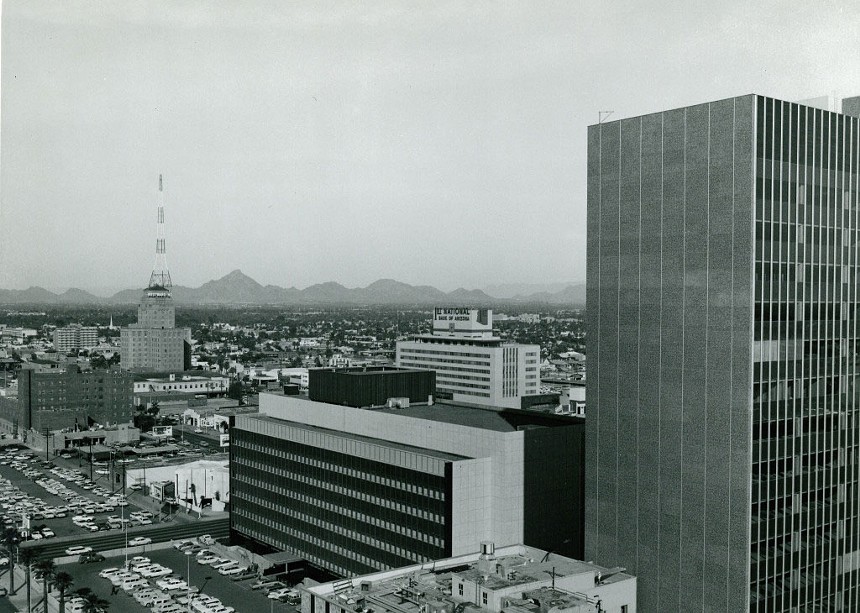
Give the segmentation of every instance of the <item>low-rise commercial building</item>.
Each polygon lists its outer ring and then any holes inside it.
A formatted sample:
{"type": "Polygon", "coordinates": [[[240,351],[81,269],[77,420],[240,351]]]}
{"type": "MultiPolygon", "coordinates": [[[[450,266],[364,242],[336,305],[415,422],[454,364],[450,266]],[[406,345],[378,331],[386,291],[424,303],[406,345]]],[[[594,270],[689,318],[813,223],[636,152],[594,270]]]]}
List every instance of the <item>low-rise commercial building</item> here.
{"type": "Polygon", "coordinates": [[[481,551],[406,567],[312,586],[302,589],[302,613],[352,613],[360,607],[362,611],[372,610],[376,613],[451,613],[473,608],[492,613],[636,613],[637,579],[618,568],[608,568],[559,555],[553,552],[522,545],[513,545],[496,550],[492,543],[483,543],[481,551]]]}
{"type": "Polygon", "coordinates": [[[134,393],[138,396],[144,396],[150,393],[167,392],[182,394],[215,396],[224,394],[228,391],[230,383],[230,377],[197,371],[183,372],[174,373],[149,374],[145,375],[140,374],[134,375],[134,393]]]}

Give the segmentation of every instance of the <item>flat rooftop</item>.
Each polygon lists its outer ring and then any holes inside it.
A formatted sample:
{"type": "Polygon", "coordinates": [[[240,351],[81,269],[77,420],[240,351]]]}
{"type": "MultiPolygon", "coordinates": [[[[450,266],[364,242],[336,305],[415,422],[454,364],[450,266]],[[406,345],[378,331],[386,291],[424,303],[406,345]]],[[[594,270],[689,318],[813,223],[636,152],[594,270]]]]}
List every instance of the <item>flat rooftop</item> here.
{"type": "Polygon", "coordinates": [[[453,404],[438,403],[431,405],[412,405],[407,408],[399,409],[395,408],[373,409],[376,412],[399,415],[438,422],[447,423],[500,432],[511,432],[516,431],[517,427],[511,424],[505,417],[503,411],[490,408],[484,408],[453,404]]]}
{"type": "Polygon", "coordinates": [[[596,585],[595,580],[599,576],[601,585],[634,579],[620,568],[608,569],[594,564],[568,558],[523,545],[515,545],[499,549],[489,561],[489,566],[482,566],[481,556],[477,553],[356,577],[347,584],[342,580],[305,588],[309,592],[332,601],[349,603],[363,600],[377,613],[418,613],[429,610],[462,612],[467,606],[487,611],[486,607],[478,607],[470,600],[471,594],[462,596],[453,593],[452,586],[454,577],[481,585],[482,589],[493,591],[504,590],[511,602],[504,610],[536,613],[554,608],[565,609],[576,605],[595,604],[595,600],[580,592],[574,592],[552,586],[559,580],[572,575],[582,576],[586,585],[596,585]],[[523,586],[522,599],[516,599],[516,588],[523,586]],[[498,574],[497,568],[503,569],[502,575],[498,574]]]}
{"type": "Polygon", "coordinates": [[[134,381],[140,382],[143,381],[151,381],[168,382],[171,375],[175,375],[175,382],[181,383],[184,377],[189,377],[185,381],[217,378],[225,378],[227,375],[210,371],[196,370],[191,371],[169,372],[158,372],[132,373],[134,381]]]}
{"type": "MultiPolygon", "coordinates": [[[[397,415],[499,432],[513,432],[523,429],[539,427],[570,426],[570,419],[556,419],[551,415],[544,415],[524,410],[451,403],[447,401],[438,401],[432,405],[423,404],[412,404],[407,408],[367,407],[356,410],[366,410],[378,413],[397,415]]],[[[288,395],[279,390],[262,392],[260,394],[282,397],[327,406],[341,406],[312,400],[305,395],[288,395]]]]}

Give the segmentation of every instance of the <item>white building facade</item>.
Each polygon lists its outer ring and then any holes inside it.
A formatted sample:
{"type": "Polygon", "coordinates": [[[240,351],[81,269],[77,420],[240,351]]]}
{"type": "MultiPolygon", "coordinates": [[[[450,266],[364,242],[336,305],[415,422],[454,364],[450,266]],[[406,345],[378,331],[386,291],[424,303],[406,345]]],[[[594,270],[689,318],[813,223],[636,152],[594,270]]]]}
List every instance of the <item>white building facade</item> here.
{"type": "Polygon", "coordinates": [[[77,324],[73,324],[68,326],[56,329],[53,334],[54,347],[57,352],[62,353],[67,353],[73,350],[89,349],[98,345],[98,329],[95,327],[88,327],[77,324]]]}
{"type": "Polygon", "coordinates": [[[491,309],[435,308],[432,334],[419,335],[410,341],[398,341],[396,348],[396,363],[398,367],[431,369],[437,372],[436,389],[456,402],[510,408],[521,408],[523,396],[540,394],[540,346],[506,342],[493,334],[491,309]]]}

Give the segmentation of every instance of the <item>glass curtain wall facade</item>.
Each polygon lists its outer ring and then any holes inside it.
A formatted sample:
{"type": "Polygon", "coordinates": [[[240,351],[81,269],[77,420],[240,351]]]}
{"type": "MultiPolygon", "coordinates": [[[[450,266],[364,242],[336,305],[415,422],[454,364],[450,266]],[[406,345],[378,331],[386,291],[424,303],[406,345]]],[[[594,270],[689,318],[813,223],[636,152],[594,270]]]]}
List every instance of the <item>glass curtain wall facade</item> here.
{"type": "Polygon", "coordinates": [[[753,611],[858,610],[857,577],[860,567],[855,379],[858,119],[752,95],[589,127],[588,169],[588,266],[589,410],[586,440],[586,557],[621,565],[639,577],[639,605],[642,610],[700,610],[753,611]]]}
{"type": "Polygon", "coordinates": [[[858,119],[768,98],[757,98],[754,332],[753,361],[753,465],[752,486],[751,611],[853,611],[860,610],[857,575],[860,568],[860,532],[858,523],[857,354],[857,227],[858,119]]]}

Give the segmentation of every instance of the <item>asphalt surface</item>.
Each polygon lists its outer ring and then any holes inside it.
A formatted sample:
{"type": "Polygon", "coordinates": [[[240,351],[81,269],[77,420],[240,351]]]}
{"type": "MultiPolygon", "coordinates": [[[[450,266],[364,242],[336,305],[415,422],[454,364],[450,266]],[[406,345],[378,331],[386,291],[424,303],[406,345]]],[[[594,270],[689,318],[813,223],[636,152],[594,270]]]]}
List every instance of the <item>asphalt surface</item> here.
{"type": "MultiPolygon", "coordinates": [[[[220,599],[224,605],[233,607],[237,613],[296,613],[296,607],[268,599],[265,593],[248,588],[255,580],[234,582],[208,567],[196,563],[194,556],[186,556],[181,552],[172,548],[144,553],[154,563],[158,563],[171,568],[178,577],[186,579],[190,570],[191,584],[201,588],[204,593],[220,599]]],[[[88,587],[111,603],[110,611],[120,611],[124,613],[149,613],[149,609],[142,606],[130,595],[120,590],[115,594],[111,594],[112,585],[109,580],[99,577],[98,573],[105,568],[120,567],[126,562],[124,556],[108,557],[104,562],[81,565],[76,563],[58,566],[58,569],[70,573],[74,578],[73,591],[84,587],[88,587]]],[[[150,580],[153,587],[155,580],[150,580]]]]}

